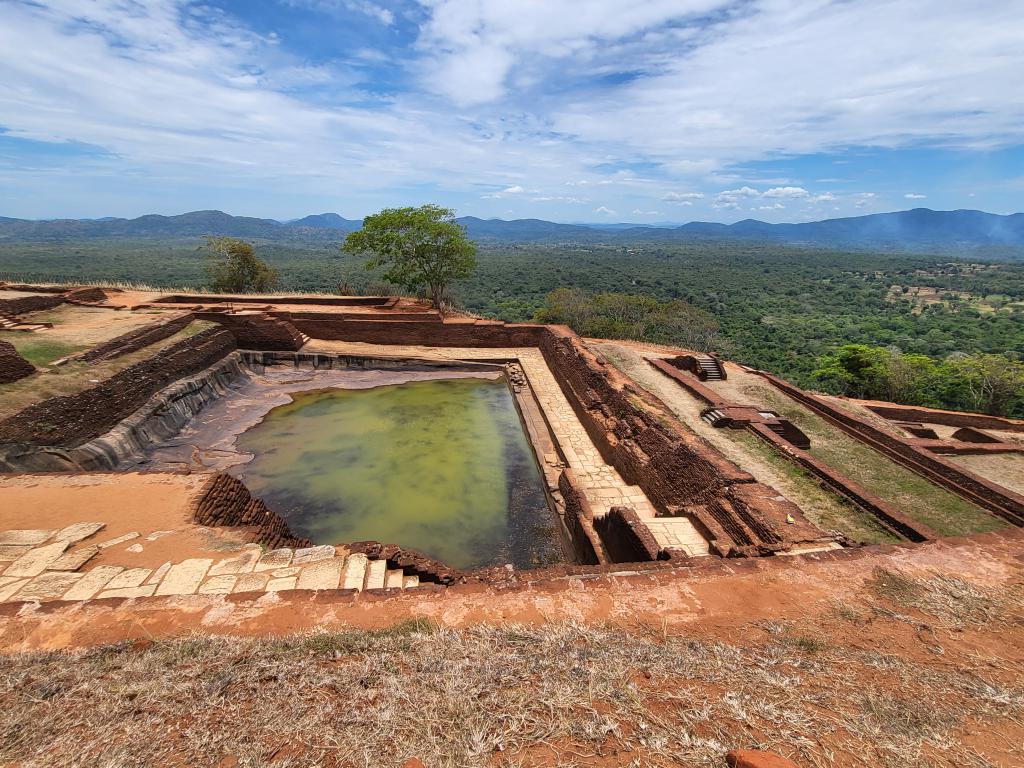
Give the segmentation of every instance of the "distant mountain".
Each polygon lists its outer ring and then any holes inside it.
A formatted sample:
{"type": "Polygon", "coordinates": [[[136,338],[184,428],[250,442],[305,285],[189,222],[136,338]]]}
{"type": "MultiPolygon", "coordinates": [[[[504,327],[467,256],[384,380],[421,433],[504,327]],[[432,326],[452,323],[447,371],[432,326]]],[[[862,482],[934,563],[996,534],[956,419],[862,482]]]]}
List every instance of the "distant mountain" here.
{"type": "MultiPolygon", "coordinates": [[[[1024,258],[1024,213],[1001,215],[969,210],[939,211],[921,209],[793,224],[775,224],[749,219],[730,224],[697,221],[675,227],[622,224],[563,224],[537,219],[502,220],[459,217],[471,238],[486,242],[543,242],[624,244],[634,242],[698,242],[706,240],[752,241],[831,248],[890,251],[954,253],[1024,258]]],[[[207,235],[222,235],[261,240],[333,242],[361,226],[361,222],[328,212],[290,221],[232,216],[219,211],[197,211],[175,216],[146,215],[138,218],[70,219],[39,221],[0,217],[0,241],[62,241],[84,239],[189,239],[207,235]]]]}

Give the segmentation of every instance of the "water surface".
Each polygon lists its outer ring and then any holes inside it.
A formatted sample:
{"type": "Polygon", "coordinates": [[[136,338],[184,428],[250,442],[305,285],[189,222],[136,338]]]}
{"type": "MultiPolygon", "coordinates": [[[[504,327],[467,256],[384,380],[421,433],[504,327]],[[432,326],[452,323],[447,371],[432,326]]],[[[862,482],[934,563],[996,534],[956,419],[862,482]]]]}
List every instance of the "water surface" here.
{"type": "Polygon", "coordinates": [[[238,437],[237,448],[255,455],[253,460],[237,470],[246,484],[287,520],[293,531],[318,543],[334,544],[368,539],[411,547],[461,569],[512,562],[518,567],[528,567],[561,559],[553,518],[545,500],[540,475],[505,380],[465,378],[414,382],[358,390],[332,389],[295,393],[291,403],[273,409],[262,422],[238,437]]]}

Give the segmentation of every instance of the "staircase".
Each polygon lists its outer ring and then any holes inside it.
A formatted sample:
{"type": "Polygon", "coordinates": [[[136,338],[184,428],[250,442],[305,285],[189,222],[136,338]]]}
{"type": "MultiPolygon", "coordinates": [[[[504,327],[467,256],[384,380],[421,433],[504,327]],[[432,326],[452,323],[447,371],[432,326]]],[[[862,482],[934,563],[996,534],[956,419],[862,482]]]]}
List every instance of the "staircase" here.
{"type": "Polygon", "coordinates": [[[720,410],[713,408],[705,411],[701,414],[701,419],[710,425],[717,428],[728,426],[731,420],[727,415],[720,410]]]}
{"type": "Polygon", "coordinates": [[[696,360],[699,370],[698,376],[703,380],[722,380],[725,378],[724,371],[719,361],[709,356],[697,356],[696,360]]]}
{"type": "Polygon", "coordinates": [[[23,321],[15,315],[3,312],[0,312],[0,330],[29,332],[51,327],[52,323],[27,323],[23,321]]]}
{"type": "Polygon", "coordinates": [[[341,578],[340,589],[352,589],[360,591],[366,589],[407,589],[419,586],[419,577],[415,575],[405,575],[401,569],[388,569],[386,560],[369,560],[365,554],[359,553],[353,553],[347,556],[341,578]]]}

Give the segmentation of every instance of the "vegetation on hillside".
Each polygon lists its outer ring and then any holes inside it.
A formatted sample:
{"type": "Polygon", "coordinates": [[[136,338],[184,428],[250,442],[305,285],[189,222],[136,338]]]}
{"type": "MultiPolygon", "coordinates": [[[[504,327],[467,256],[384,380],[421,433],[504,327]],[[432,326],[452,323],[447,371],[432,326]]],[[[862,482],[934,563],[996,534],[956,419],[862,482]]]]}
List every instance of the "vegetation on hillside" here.
{"type": "MultiPolygon", "coordinates": [[[[956,262],[948,257],[841,252],[760,244],[710,242],[695,244],[638,244],[632,247],[515,245],[480,247],[475,273],[459,282],[452,301],[475,314],[511,321],[528,321],[544,308],[547,295],[558,288],[576,288],[592,294],[613,293],[647,297],[661,303],[680,300],[713,316],[719,325],[720,347],[730,358],[774,372],[804,387],[832,387],[814,375],[822,359],[848,343],[899,349],[904,355],[925,355],[941,363],[951,355],[1000,354],[1019,361],[1024,350],[1024,264],[956,262]]],[[[174,287],[205,284],[203,251],[194,240],[154,242],[0,243],[0,279],[8,269],[19,281],[52,277],[135,280],[174,287]]],[[[261,255],[280,272],[280,289],[333,292],[343,282],[351,291],[381,292],[381,270],[365,271],[363,262],[340,253],[336,245],[308,242],[288,244],[257,242],[261,255]]]]}

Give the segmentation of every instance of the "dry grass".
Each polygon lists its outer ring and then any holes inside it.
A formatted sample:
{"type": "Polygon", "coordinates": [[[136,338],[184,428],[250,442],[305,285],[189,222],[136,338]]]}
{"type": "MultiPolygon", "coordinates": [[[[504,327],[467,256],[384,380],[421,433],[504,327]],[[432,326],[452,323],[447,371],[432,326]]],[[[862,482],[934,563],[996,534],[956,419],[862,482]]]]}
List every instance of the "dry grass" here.
{"type": "MultiPolygon", "coordinates": [[[[865,650],[850,639],[865,622],[899,631],[900,620],[880,614],[869,604],[847,609],[838,626],[803,626],[793,622],[767,622],[743,629],[743,644],[697,635],[673,635],[643,627],[560,625],[441,629],[419,621],[376,632],[315,633],[275,639],[192,638],[138,645],[122,644],[71,653],[38,653],[0,657],[0,761],[30,766],[215,765],[263,766],[394,765],[413,755],[429,766],[606,765],[721,766],[724,752],[731,747],[758,746],[792,756],[803,766],[993,765],[961,740],[965,732],[994,731],[1024,716],[1024,691],[998,679],[1008,663],[997,655],[954,665],[926,651],[920,659],[865,650]]],[[[1024,607],[1019,592],[1001,602],[947,578],[921,580],[879,571],[873,587],[889,601],[948,618],[951,600],[968,598],[970,606],[961,619],[991,626],[1024,607]]]]}

